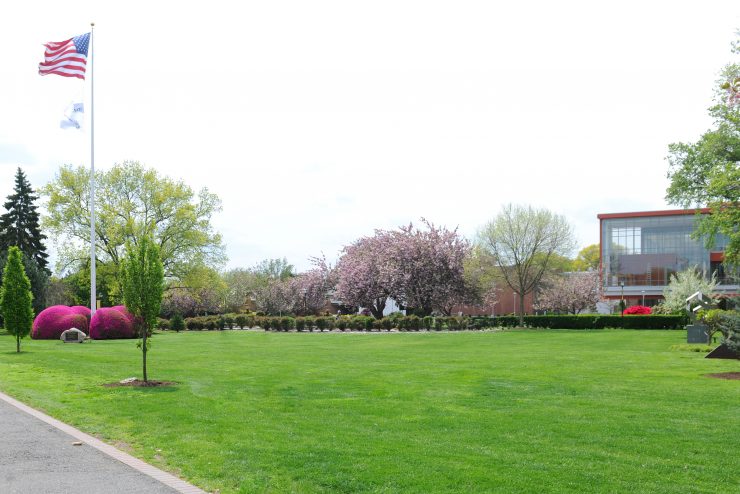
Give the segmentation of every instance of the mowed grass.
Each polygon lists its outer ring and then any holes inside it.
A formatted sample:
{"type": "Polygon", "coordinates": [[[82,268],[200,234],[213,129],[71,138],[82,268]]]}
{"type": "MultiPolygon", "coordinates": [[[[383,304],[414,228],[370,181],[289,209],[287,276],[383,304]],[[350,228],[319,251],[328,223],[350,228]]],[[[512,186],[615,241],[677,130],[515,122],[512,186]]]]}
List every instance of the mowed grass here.
{"type": "Polygon", "coordinates": [[[101,385],[140,374],[140,354],[133,341],[97,341],[84,344],[23,340],[23,354],[15,355],[13,337],[0,336],[0,389],[29,404],[123,448],[210,491],[230,492],[464,492],[527,492],[740,493],[740,382],[704,377],[708,373],[740,370],[739,361],[703,359],[704,354],[669,350],[672,345],[685,343],[685,331],[603,331],[529,331],[393,334],[281,334],[244,331],[168,333],[155,335],[149,362],[150,379],[178,381],[178,386],[164,389],[106,388],[101,385]]]}

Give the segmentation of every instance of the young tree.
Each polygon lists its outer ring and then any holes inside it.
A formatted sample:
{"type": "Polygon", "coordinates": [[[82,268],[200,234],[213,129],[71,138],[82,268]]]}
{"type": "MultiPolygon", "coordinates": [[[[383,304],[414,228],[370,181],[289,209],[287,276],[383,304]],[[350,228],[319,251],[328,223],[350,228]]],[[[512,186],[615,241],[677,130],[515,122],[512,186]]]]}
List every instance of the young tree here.
{"type": "Polygon", "coordinates": [[[16,344],[17,352],[20,353],[20,340],[31,332],[34,315],[32,304],[31,284],[25,273],[20,249],[12,245],[8,250],[8,255],[2,278],[3,283],[0,289],[0,311],[3,317],[5,329],[12,335],[16,336],[16,344]]]}
{"type": "MultiPolygon", "coordinates": [[[[740,190],[740,96],[740,63],[731,63],[723,69],[716,93],[716,101],[710,112],[715,121],[715,128],[707,132],[695,143],[675,143],[670,145],[668,158],[670,183],[666,197],[669,203],[687,208],[705,206],[710,208],[711,214],[699,218],[695,237],[705,239],[707,247],[713,246],[717,234],[728,236],[729,242],[725,250],[725,263],[728,272],[735,270],[740,264],[740,190]]],[[[733,53],[740,56],[740,35],[733,45],[733,53]]]]}
{"type": "Polygon", "coordinates": [[[595,307],[601,298],[601,285],[598,271],[581,272],[567,273],[555,277],[537,297],[535,307],[540,310],[550,310],[575,314],[595,307]]]}
{"type": "Polygon", "coordinates": [[[143,236],[137,245],[128,244],[121,265],[121,275],[124,301],[127,308],[133,315],[140,318],[143,325],[141,346],[143,358],[143,380],[147,382],[147,374],[146,359],[150,344],[148,338],[149,332],[156,327],[156,319],[160,312],[164,283],[164,272],[162,262],[159,256],[159,248],[149,236],[143,236]]]}
{"type": "Polygon", "coordinates": [[[574,247],[574,239],[571,227],[564,217],[543,209],[536,209],[508,204],[492,221],[485,225],[478,235],[478,244],[490,254],[499,268],[506,283],[519,297],[519,308],[520,324],[523,324],[525,295],[536,289],[549,266],[550,260],[555,256],[568,256],[574,247]]]}
{"type": "Polygon", "coordinates": [[[179,313],[175,313],[170,320],[170,329],[171,329],[177,332],[181,331],[185,329],[184,321],[182,315],[179,313]]]}

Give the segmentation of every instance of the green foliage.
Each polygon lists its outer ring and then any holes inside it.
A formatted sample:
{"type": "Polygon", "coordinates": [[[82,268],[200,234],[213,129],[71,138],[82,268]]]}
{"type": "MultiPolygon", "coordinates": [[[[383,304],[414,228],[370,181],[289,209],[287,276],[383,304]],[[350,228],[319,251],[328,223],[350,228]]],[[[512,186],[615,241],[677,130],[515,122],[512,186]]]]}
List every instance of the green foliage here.
{"type": "Polygon", "coordinates": [[[553,264],[559,259],[567,258],[574,246],[574,235],[571,227],[563,216],[555,214],[547,210],[509,204],[491,221],[484,226],[478,234],[478,245],[490,255],[499,269],[506,283],[519,297],[520,324],[524,316],[524,297],[538,288],[543,277],[547,271],[553,269],[553,264]]]}
{"type": "Polygon", "coordinates": [[[35,201],[39,198],[35,194],[22,170],[18,167],[15,179],[14,193],[10,195],[4,205],[7,212],[0,216],[0,252],[7,252],[10,246],[17,246],[25,256],[37,266],[39,270],[49,275],[46,247],[42,243],[47,237],[41,233],[39,225],[39,215],[35,201]]]}
{"type": "MultiPolygon", "coordinates": [[[[612,328],[635,329],[683,329],[687,321],[686,316],[670,315],[628,316],[596,314],[592,315],[564,315],[524,316],[524,326],[531,328],[570,329],[599,329],[612,328]]],[[[478,329],[498,327],[511,328],[520,326],[519,319],[514,316],[499,316],[493,317],[477,316],[472,318],[473,326],[478,329]]]]}
{"type": "MultiPolygon", "coordinates": [[[[725,249],[726,272],[733,272],[740,264],[740,231],[737,227],[740,221],[740,171],[740,98],[736,92],[740,79],[740,64],[728,64],[723,70],[715,104],[709,111],[715,120],[715,128],[705,133],[694,143],[674,143],[669,146],[669,168],[668,177],[671,181],[666,196],[669,203],[686,207],[705,206],[710,208],[712,214],[699,217],[695,238],[704,239],[708,249],[713,246],[718,234],[724,235],[730,240],[725,249]]],[[[732,51],[740,54],[737,43],[732,51]]]]}
{"type": "Polygon", "coordinates": [[[141,319],[143,325],[142,338],[142,356],[143,380],[147,382],[146,356],[150,347],[147,336],[156,324],[156,318],[160,312],[164,283],[164,274],[162,262],[159,256],[160,249],[149,236],[143,236],[137,245],[128,244],[125,255],[121,264],[121,278],[125,305],[130,312],[141,319]]]}
{"type": "Polygon", "coordinates": [[[170,320],[170,329],[171,329],[177,332],[184,330],[185,326],[182,315],[178,313],[175,313],[170,320]]]}
{"type": "Polygon", "coordinates": [[[8,250],[7,262],[3,270],[2,283],[0,290],[0,313],[3,317],[4,327],[9,334],[16,336],[16,351],[20,353],[20,340],[31,332],[34,315],[32,301],[31,284],[24,270],[21,251],[18,247],[12,246],[8,250]]]}
{"type": "Polygon", "coordinates": [[[572,264],[573,269],[579,271],[587,271],[591,270],[595,271],[599,269],[600,261],[600,244],[592,244],[580,250],[572,264]]]}
{"type": "MultiPolygon", "coordinates": [[[[112,274],[117,277],[127,242],[137,246],[144,237],[151,236],[158,246],[164,270],[168,278],[183,279],[195,266],[218,266],[226,260],[220,234],[213,231],[210,218],[221,209],[220,199],[205,188],[196,193],[183,182],[160,176],[156,170],[145,168],[137,162],[125,162],[107,170],[96,171],[96,249],[99,265],[113,264],[112,274]]],[[[44,218],[44,227],[63,243],[59,256],[60,266],[82,266],[88,258],[90,229],[89,192],[89,170],[84,167],[63,166],[53,181],[42,188],[42,194],[48,198],[48,216],[44,218]]]]}
{"type": "Polygon", "coordinates": [[[706,345],[690,344],[677,344],[675,345],[671,345],[670,349],[673,351],[685,351],[701,353],[708,353],[712,351],[714,347],[706,345]]]}
{"type": "Polygon", "coordinates": [[[242,315],[237,315],[234,320],[236,325],[236,326],[242,329],[246,329],[247,327],[247,320],[246,316],[242,315]]]}
{"type": "MultiPolygon", "coordinates": [[[[40,268],[38,264],[22,251],[22,261],[25,272],[31,284],[31,289],[33,296],[32,306],[36,315],[49,305],[46,300],[46,294],[49,282],[48,272],[44,269],[40,268]]],[[[7,252],[0,251],[0,272],[1,274],[6,262],[7,252]]]]}
{"type": "Polygon", "coordinates": [[[713,335],[720,331],[723,335],[723,341],[728,347],[737,352],[740,351],[740,312],[717,309],[706,310],[708,311],[699,310],[697,319],[706,325],[707,340],[707,344],[711,344],[713,335]]]}

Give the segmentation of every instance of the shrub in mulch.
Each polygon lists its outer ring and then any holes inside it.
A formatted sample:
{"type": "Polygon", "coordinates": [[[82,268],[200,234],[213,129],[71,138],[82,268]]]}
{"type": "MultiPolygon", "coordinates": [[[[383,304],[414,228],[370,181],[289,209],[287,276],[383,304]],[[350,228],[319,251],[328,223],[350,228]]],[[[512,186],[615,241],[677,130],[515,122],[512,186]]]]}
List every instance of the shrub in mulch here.
{"type": "Polygon", "coordinates": [[[77,312],[71,307],[59,305],[46,308],[38,314],[33,323],[31,334],[31,339],[59,339],[62,333],[67,330],[72,328],[76,328],[88,334],[88,320],[84,315],[77,312]]]}

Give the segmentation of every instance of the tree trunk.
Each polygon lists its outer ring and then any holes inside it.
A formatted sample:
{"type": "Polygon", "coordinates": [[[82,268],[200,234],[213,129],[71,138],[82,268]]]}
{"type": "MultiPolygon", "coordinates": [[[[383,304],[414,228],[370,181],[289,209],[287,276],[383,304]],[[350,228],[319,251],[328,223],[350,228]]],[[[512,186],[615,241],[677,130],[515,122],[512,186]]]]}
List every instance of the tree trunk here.
{"type": "Polygon", "coordinates": [[[524,314],[524,301],[525,295],[520,293],[519,296],[519,323],[522,328],[524,325],[524,320],[523,322],[524,314]]]}
{"type": "Polygon", "coordinates": [[[20,353],[20,335],[18,334],[16,335],[17,345],[17,353],[20,353]]]}
{"type": "Polygon", "coordinates": [[[147,373],[146,361],[147,351],[147,329],[145,326],[144,330],[143,339],[142,351],[143,355],[143,378],[144,382],[148,382],[147,373]]]}

